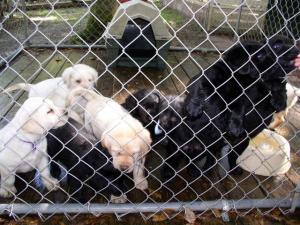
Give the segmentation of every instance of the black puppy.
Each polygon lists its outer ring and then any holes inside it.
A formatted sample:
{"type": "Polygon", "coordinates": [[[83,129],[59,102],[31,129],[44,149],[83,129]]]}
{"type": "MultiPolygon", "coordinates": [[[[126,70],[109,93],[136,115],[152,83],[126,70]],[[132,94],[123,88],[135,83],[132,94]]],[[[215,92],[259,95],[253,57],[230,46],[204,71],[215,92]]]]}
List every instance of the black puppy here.
{"type": "MultiPolygon", "coordinates": [[[[185,107],[187,114],[189,120],[202,121],[208,115],[209,119],[214,118],[214,115],[219,115],[225,112],[226,116],[223,121],[225,125],[224,135],[223,136],[225,144],[229,144],[232,148],[228,156],[231,169],[236,168],[236,159],[245,149],[249,143],[249,139],[255,136],[270,124],[273,112],[278,112],[284,109],[286,105],[285,75],[294,68],[291,63],[298,53],[298,50],[288,43],[280,38],[274,38],[267,42],[260,43],[256,42],[250,43],[237,44],[224,54],[224,58],[202,73],[192,79],[188,85],[188,93],[185,103],[185,107]],[[206,111],[206,107],[213,103],[212,109],[213,115],[206,111]],[[215,99],[211,102],[209,100],[213,95],[215,99]]],[[[241,170],[236,170],[236,172],[241,172],[241,170]]]]}
{"type": "Polygon", "coordinates": [[[121,172],[117,170],[113,167],[109,153],[99,144],[93,145],[94,140],[89,134],[82,130],[82,125],[70,118],[67,124],[59,128],[51,130],[50,131],[47,136],[48,145],[47,148],[48,153],[51,159],[51,175],[58,178],[61,172],[58,162],[63,165],[67,171],[67,180],[69,188],[69,193],[72,200],[77,200],[83,203],[87,202],[98,194],[106,193],[111,194],[111,200],[115,202],[125,202],[125,197],[126,187],[121,172]],[[87,196],[90,192],[94,193],[90,196],[87,196]],[[121,198],[117,198],[118,195],[121,198]]]}
{"type": "MultiPolygon", "coordinates": [[[[196,178],[200,176],[202,172],[200,171],[206,172],[209,168],[214,158],[217,154],[216,149],[218,149],[225,145],[222,135],[228,126],[223,120],[228,116],[228,109],[218,115],[216,115],[211,119],[204,113],[201,118],[193,120],[186,119],[184,105],[185,101],[185,97],[173,96],[166,96],[166,101],[162,102],[160,109],[160,112],[158,120],[159,127],[166,135],[167,142],[166,142],[166,162],[162,171],[162,177],[167,180],[173,177],[178,168],[180,163],[184,161],[188,172],[192,177],[196,178]],[[204,158],[206,158],[206,162],[203,168],[198,168],[199,162],[204,158]]],[[[205,105],[204,110],[211,115],[213,115],[213,111],[215,107],[213,104],[217,101],[216,96],[213,96],[207,100],[211,103],[205,105]]]]}

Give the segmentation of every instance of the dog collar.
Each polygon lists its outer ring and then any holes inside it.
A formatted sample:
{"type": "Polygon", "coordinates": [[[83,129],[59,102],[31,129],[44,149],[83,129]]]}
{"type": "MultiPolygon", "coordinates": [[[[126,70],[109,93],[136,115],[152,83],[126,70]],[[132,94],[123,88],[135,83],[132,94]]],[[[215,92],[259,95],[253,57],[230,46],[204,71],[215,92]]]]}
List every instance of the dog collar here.
{"type": "Polygon", "coordinates": [[[22,142],[27,143],[25,144],[30,144],[32,148],[32,151],[34,151],[38,148],[36,147],[38,143],[39,142],[33,142],[27,141],[22,139],[17,136],[15,137],[22,142]]]}
{"type": "Polygon", "coordinates": [[[155,126],[154,131],[155,135],[158,135],[162,133],[163,132],[159,127],[159,125],[160,121],[158,120],[155,126]]]}

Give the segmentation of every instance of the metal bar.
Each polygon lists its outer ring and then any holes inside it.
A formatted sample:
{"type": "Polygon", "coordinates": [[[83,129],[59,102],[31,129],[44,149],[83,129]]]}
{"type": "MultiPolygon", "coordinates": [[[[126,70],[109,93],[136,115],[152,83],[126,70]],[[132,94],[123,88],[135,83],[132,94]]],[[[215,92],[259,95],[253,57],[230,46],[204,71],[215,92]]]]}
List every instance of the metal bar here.
{"type": "Polygon", "coordinates": [[[6,64],[8,62],[15,59],[22,51],[23,49],[23,47],[21,47],[11,53],[10,55],[1,60],[0,58],[0,68],[6,64]]]}
{"type": "MultiPolygon", "coordinates": [[[[97,48],[102,49],[106,49],[106,46],[104,45],[96,45],[92,46],[80,45],[53,45],[37,45],[33,44],[35,45],[30,45],[24,48],[28,49],[33,48],[37,48],[56,49],[63,49],[67,48],[74,49],[89,49],[89,48],[93,49],[97,48]]],[[[199,52],[222,52],[226,49],[220,49],[216,50],[215,48],[199,48],[191,49],[193,48],[175,47],[170,47],[169,51],[180,51],[199,52]]]]}
{"type": "Polygon", "coordinates": [[[235,29],[237,34],[239,34],[240,21],[241,19],[242,11],[244,3],[244,0],[241,0],[240,9],[239,7],[239,12],[237,20],[236,28],[235,29]]]}
{"type": "Polygon", "coordinates": [[[297,186],[296,186],[294,194],[292,199],[292,203],[290,211],[292,213],[294,213],[297,206],[297,201],[299,201],[300,197],[300,182],[298,182],[297,186]]]}
{"type": "MultiPolygon", "coordinates": [[[[234,209],[265,208],[271,208],[276,207],[287,208],[291,207],[292,201],[291,199],[245,199],[243,200],[221,200],[197,202],[192,203],[186,202],[162,203],[124,204],[101,204],[93,203],[89,205],[71,204],[73,203],[61,204],[50,204],[46,203],[34,204],[24,204],[20,203],[10,204],[0,204],[0,214],[10,213],[11,214],[35,214],[40,213],[44,214],[61,213],[128,213],[151,212],[155,212],[170,209],[176,211],[180,211],[187,207],[194,211],[205,211],[209,209],[223,209],[225,204],[228,210],[228,211],[234,209]]],[[[295,201],[295,205],[300,208],[300,199],[295,201]]]]}

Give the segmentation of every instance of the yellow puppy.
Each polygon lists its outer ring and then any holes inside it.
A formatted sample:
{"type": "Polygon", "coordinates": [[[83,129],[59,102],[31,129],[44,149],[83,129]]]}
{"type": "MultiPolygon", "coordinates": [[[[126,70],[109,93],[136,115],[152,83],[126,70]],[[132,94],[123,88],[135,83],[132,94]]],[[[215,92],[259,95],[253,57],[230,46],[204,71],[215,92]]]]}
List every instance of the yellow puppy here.
{"type": "Polygon", "coordinates": [[[136,188],[143,190],[148,189],[148,183],[144,175],[144,169],[145,155],[149,152],[151,143],[150,132],[146,129],[145,129],[141,123],[130,115],[120,104],[109,98],[99,95],[94,91],[82,88],[79,88],[71,91],[66,104],[69,105],[76,101],[77,96],[81,96],[87,100],[87,103],[85,107],[85,112],[83,120],[87,129],[99,139],[101,140],[103,147],[107,148],[113,159],[113,164],[116,169],[123,171],[127,173],[133,172],[133,177],[136,188]]]}

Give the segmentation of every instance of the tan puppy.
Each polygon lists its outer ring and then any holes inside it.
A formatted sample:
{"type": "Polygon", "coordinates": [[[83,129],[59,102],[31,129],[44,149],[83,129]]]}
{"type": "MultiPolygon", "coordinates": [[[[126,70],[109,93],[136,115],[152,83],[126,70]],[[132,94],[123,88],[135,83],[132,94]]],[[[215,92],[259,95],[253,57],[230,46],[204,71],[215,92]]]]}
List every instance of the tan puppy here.
{"type": "Polygon", "coordinates": [[[113,159],[113,165],[116,169],[128,173],[133,172],[133,178],[137,189],[144,190],[148,188],[148,183],[144,175],[144,171],[145,155],[149,152],[151,143],[150,132],[144,128],[140,122],[134,118],[120,105],[112,99],[99,95],[95,92],[84,88],[79,88],[71,91],[67,101],[68,106],[76,100],[77,96],[81,96],[87,100],[85,115],[84,121],[86,128],[98,138],[101,140],[103,147],[107,148],[113,159]]]}

